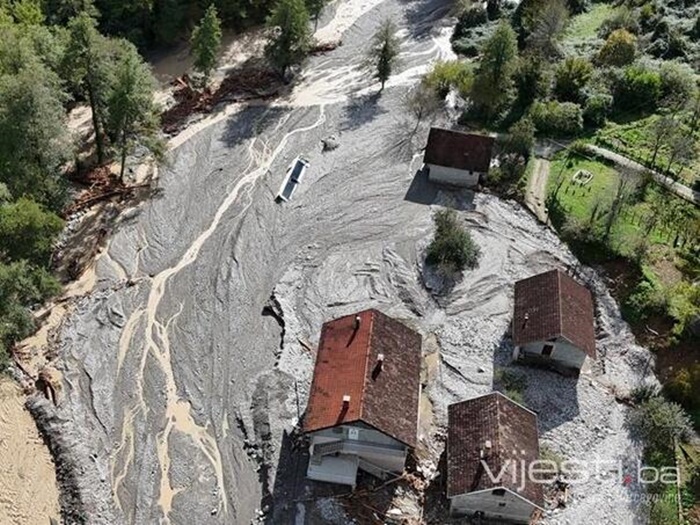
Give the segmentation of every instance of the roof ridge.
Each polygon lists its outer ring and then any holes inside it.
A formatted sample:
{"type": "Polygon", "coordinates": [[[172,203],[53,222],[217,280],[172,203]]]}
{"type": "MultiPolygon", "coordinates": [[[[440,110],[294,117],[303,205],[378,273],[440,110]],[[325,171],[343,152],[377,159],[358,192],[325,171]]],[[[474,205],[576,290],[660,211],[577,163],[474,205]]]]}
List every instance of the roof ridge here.
{"type": "Polygon", "coordinates": [[[364,410],[364,403],[366,394],[367,382],[367,374],[372,346],[372,340],[375,316],[377,311],[374,309],[368,309],[367,311],[370,315],[367,343],[364,371],[363,372],[363,382],[361,398],[360,397],[358,420],[363,420],[364,410]]]}

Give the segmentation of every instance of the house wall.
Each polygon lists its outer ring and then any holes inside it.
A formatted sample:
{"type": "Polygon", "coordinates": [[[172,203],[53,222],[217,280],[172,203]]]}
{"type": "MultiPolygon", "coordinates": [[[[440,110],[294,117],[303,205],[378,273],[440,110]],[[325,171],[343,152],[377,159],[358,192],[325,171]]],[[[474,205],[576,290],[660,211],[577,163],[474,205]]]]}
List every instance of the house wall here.
{"type": "Polygon", "coordinates": [[[485,176],[484,173],[462,170],[430,164],[425,164],[429,169],[429,180],[432,182],[467,187],[473,187],[478,184],[480,176],[485,176]]]}
{"type": "Polygon", "coordinates": [[[337,441],[344,441],[344,446],[340,454],[354,455],[367,461],[389,472],[403,472],[407,453],[406,445],[374,429],[356,425],[343,425],[316,432],[311,435],[311,444],[310,453],[312,454],[316,445],[337,441]]]}
{"type": "Polygon", "coordinates": [[[486,490],[452,497],[450,508],[452,515],[474,517],[477,512],[483,512],[483,517],[487,519],[502,520],[517,523],[528,523],[536,507],[532,504],[510,492],[506,491],[504,495],[495,495],[492,490],[486,490]]]}
{"type": "Polygon", "coordinates": [[[545,345],[550,344],[555,347],[549,359],[566,367],[580,370],[585,361],[586,355],[581,349],[560,338],[555,341],[543,341],[531,343],[517,347],[517,357],[527,357],[528,354],[538,356],[544,359],[548,359],[541,354],[545,345]]]}

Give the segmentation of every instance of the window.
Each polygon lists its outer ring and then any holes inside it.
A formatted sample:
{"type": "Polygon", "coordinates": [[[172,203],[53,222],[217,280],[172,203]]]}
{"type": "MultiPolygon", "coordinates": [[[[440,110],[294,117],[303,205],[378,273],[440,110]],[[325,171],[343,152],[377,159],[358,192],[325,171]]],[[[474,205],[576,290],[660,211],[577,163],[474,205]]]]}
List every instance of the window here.
{"type": "Polygon", "coordinates": [[[506,505],[506,503],[504,502],[499,502],[499,507],[505,507],[506,505]]]}
{"type": "Polygon", "coordinates": [[[497,496],[505,496],[506,491],[502,488],[498,488],[500,489],[495,489],[492,491],[492,495],[497,496]]]}
{"type": "Polygon", "coordinates": [[[542,354],[545,357],[551,357],[552,354],[554,349],[554,345],[550,344],[545,344],[543,349],[542,354]]]}

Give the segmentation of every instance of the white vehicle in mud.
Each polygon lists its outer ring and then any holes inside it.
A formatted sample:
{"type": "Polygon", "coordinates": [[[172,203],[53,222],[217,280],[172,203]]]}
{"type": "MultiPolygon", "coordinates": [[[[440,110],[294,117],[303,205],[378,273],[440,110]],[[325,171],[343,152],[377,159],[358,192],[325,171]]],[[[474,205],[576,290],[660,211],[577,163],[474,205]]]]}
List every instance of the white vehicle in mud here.
{"type": "Polygon", "coordinates": [[[309,166],[309,162],[298,156],[290,165],[275,200],[286,202],[290,200],[297,186],[301,181],[306,171],[309,166]]]}

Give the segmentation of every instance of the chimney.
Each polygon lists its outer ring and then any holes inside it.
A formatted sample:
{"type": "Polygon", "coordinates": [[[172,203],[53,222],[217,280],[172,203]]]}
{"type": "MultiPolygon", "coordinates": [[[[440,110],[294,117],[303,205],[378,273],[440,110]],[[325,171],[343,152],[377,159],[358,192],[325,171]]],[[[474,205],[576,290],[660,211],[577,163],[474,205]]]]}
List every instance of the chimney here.
{"type": "Polygon", "coordinates": [[[385,357],[383,353],[379,353],[377,356],[377,366],[381,369],[383,366],[383,362],[384,364],[385,357]]]}
{"type": "Polygon", "coordinates": [[[346,407],[349,405],[351,398],[351,396],[349,395],[344,395],[342,401],[343,399],[343,406],[346,407]]]}
{"type": "Polygon", "coordinates": [[[483,459],[488,458],[492,447],[492,444],[490,440],[486,440],[483,447],[480,451],[480,458],[483,459]]]}
{"type": "Polygon", "coordinates": [[[529,314],[527,311],[524,316],[523,325],[522,323],[523,328],[526,327],[529,319],[529,314]]]}
{"type": "Polygon", "coordinates": [[[361,323],[361,317],[358,315],[356,315],[354,323],[354,329],[356,332],[359,328],[361,323]]]}

